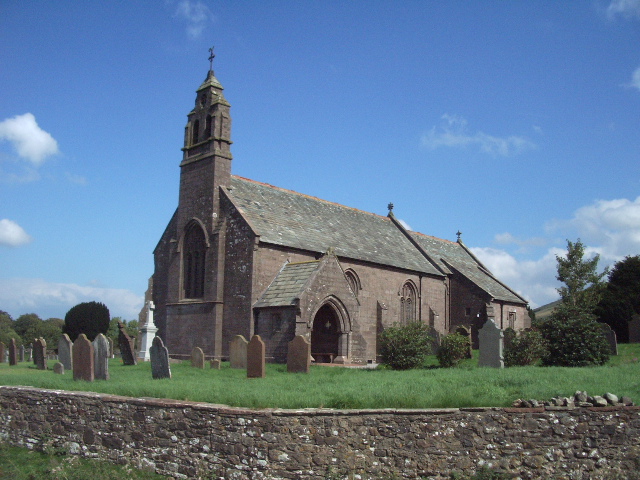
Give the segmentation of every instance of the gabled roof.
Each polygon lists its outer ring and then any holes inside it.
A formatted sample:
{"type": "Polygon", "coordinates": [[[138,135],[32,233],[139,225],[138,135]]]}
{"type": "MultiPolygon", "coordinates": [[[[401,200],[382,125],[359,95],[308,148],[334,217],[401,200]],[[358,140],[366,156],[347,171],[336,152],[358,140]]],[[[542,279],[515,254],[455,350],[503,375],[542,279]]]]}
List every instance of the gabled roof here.
{"type": "Polygon", "coordinates": [[[287,306],[294,305],[296,299],[300,297],[306,284],[310,277],[320,264],[320,260],[314,261],[291,263],[285,264],[273,281],[255,304],[254,306],[259,308],[264,307],[287,306]]]}
{"type": "Polygon", "coordinates": [[[225,190],[229,198],[260,238],[261,242],[315,252],[323,253],[333,247],[337,256],[439,276],[443,276],[393,223],[389,218],[373,214],[240,177],[232,176],[230,184],[225,190]]]}
{"type": "Polygon", "coordinates": [[[426,252],[435,263],[446,271],[456,271],[462,275],[496,300],[518,303],[528,303],[523,298],[511,290],[494,277],[489,270],[474,257],[462,243],[449,241],[414,232],[409,233],[426,252]]]}

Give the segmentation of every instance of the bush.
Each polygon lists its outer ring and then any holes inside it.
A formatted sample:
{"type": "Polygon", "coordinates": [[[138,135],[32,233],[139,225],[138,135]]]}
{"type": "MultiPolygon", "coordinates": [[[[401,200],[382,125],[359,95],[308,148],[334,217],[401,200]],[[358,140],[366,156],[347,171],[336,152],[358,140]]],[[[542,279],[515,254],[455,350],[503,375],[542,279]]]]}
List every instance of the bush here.
{"type": "Polygon", "coordinates": [[[427,357],[431,352],[431,345],[433,340],[431,335],[429,326],[420,322],[413,322],[406,325],[396,325],[386,328],[380,336],[381,355],[383,363],[396,370],[404,370],[419,367],[423,365],[427,357]]]}
{"type": "Polygon", "coordinates": [[[526,330],[517,335],[510,329],[505,330],[504,345],[504,363],[506,367],[515,366],[523,366],[534,365],[546,354],[547,350],[546,342],[541,333],[536,330],[526,330]],[[509,333],[509,341],[507,341],[507,330],[511,330],[513,334],[509,333]]]}
{"type": "Polygon", "coordinates": [[[453,333],[444,337],[437,352],[437,357],[441,366],[447,368],[456,366],[464,359],[468,357],[469,347],[469,337],[457,333],[453,333]]]}
{"type": "Polygon", "coordinates": [[[89,302],[81,303],[71,308],[65,316],[63,331],[70,337],[71,341],[75,341],[80,334],[84,333],[91,342],[99,333],[106,334],[109,327],[110,316],[108,308],[103,303],[95,302],[89,302]]]}
{"type": "Polygon", "coordinates": [[[585,366],[602,365],[607,362],[609,355],[609,346],[595,317],[587,312],[576,307],[562,304],[554,312],[548,321],[541,325],[540,330],[549,347],[542,359],[544,365],[554,366],[581,367],[585,366]]]}

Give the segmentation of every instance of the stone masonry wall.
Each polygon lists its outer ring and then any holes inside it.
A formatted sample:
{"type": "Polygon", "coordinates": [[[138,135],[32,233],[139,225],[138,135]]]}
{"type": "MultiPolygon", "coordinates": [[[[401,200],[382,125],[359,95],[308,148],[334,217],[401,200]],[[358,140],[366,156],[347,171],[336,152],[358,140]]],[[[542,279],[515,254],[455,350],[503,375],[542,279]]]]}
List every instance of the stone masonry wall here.
{"type": "Polygon", "coordinates": [[[583,408],[571,410],[561,407],[530,409],[485,408],[424,410],[251,410],[199,403],[154,399],[127,398],[101,394],[58,391],[0,386],[0,437],[4,442],[31,448],[52,447],[88,457],[97,457],[122,464],[127,463],[176,478],[273,479],[382,478],[445,479],[451,471],[470,473],[483,465],[508,469],[524,478],[604,479],[626,478],[636,470],[640,451],[640,407],[583,408]]]}

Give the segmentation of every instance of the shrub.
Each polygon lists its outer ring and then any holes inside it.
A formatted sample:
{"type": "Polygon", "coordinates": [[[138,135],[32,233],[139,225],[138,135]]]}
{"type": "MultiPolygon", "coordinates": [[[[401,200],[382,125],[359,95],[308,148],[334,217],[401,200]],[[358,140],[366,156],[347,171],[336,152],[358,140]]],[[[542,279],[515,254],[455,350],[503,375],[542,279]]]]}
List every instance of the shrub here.
{"type": "Polygon", "coordinates": [[[63,332],[70,336],[71,341],[75,341],[80,334],[84,333],[89,340],[93,341],[97,335],[101,333],[106,334],[109,327],[110,316],[108,308],[103,303],[95,302],[89,302],[81,303],[71,308],[65,316],[63,332]]]}
{"type": "Polygon", "coordinates": [[[392,368],[398,370],[404,370],[419,367],[423,365],[427,357],[431,352],[432,337],[430,331],[430,327],[426,324],[419,322],[413,322],[406,325],[396,325],[386,328],[380,336],[381,354],[383,363],[388,365],[392,368]]]}
{"type": "Polygon", "coordinates": [[[513,334],[509,333],[509,341],[507,341],[507,333],[508,329],[505,330],[504,347],[504,363],[506,367],[515,366],[526,366],[535,364],[546,354],[547,350],[546,342],[541,333],[536,330],[529,330],[523,331],[518,335],[512,330],[513,334]]]}
{"type": "Polygon", "coordinates": [[[562,304],[554,312],[548,321],[541,325],[540,330],[549,347],[542,359],[544,365],[553,366],[561,366],[576,367],[602,365],[609,359],[609,346],[600,328],[593,315],[579,308],[562,304]]]}
{"type": "Polygon", "coordinates": [[[447,368],[456,366],[464,359],[468,357],[469,347],[469,337],[457,333],[453,333],[444,337],[437,352],[437,357],[441,366],[447,368]]]}

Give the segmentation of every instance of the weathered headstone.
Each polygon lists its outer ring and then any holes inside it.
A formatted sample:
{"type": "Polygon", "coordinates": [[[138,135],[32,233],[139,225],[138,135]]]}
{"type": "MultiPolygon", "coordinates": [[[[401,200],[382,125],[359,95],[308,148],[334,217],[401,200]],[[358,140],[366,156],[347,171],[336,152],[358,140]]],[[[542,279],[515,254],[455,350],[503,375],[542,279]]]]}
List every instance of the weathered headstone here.
{"type": "Polygon", "coordinates": [[[479,341],[479,357],[478,366],[484,366],[496,368],[504,368],[503,349],[503,331],[497,327],[493,320],[488,319],[478,333],[479,341]]]}
{"type": "Polygon", "coordinates": [[[107,338],[109,345],[109,356],[110,358],[114,358],[114,342],[112,338],[111,337],[107,337],[107,338]]]}
{"type": "Polygon", "coordinates": [[[229,352],[230,356],[230,368],[247,368],[247,347],[248,343],[244,336],[240,335],[237,335],[231,340],[229,352]]]}
{"type": "Polygon", "coordinates": [[[18,359],[18,350],[15,339],[11,338],[9,345],[9,366],[13,366],[17,365],[18,359]]]}
{"type": "Polygon", "coordinates": [[[640,315],[634,314],[632,317],[631,321],[628,322],[629,343],[640,343],[640,315]]]}
{"type": "Polygon", "coordinates": [[[58,344],[58,357],[59,361],[63,364],[66,370],[71,371],[73,370],[72,350],[73,344],[68,335],[65,333],[60,336],[58,344]]]}
{"type": "Polygon", "coordinates": [[[119,346],[122,358],[124,365],[136,365],[137,363],[133,342],[133,341],[125,331],[125,326],[122,322],[118,322],[118,326],[119,332],[118,336],[119,346]]]}
{"type": "Polygon", "coordinates": [[[5,363],[6,347],[4,343],[2,342],[0,342],[0,363],[5,363]]]}
{"type": "Polygon", "coordinates": [[[85,334],[80,334],[73,344],[72,354],[73,356],[73,379],[91,382],[94,380],[94,349],[92,343],[88,339],[85,334]]]}
{"type": "Polygon", "coordinates": [[[94,356],[94,378],[98,380],[109,380],[109,343],[106,336],[102,333],[97,335],[93,342],[94,356]]]}
{"type": "Polygon", "coordinates": [[[609,346],[609,355],[618,355],[617,340],[616,334],[607,323],[599,323],[602,333],[606,340],[609,346]]]}
{"type": "Polygon", "coordinates": [[[468,342],[468,348],[466,351],[466,358],[472,358],[472,338],[471,329],[466,326],[462,325],[456,328],[455,332],[467,338],[468,342]]]}
{"type": "Polygon", "coordinates": [[[153,379],[171,378],[171,375],[168,350],[164,345],[162,340],[159,336],[155,336],[149,349],[152,374],[153,379]]]}
{"type": "Polygon", "coordinates": [[[288,343],[287,370],[290,373],[309,373],[311,358],[311,344],[303,335],[296,335],[293,340],[288,343]]]}
{"type": "Polygon", "coordinates": [[[46,355],[46,342],[43,338],[35,339],[32,345],[34,362],[37,369],[43,370],[47,370],[46,355]]]}
{"type": "Polygon", "coordinates": [[[203,350],[199,347],[194,347],[191,353],[191,365],[196,368],[200,368],[203,369],[205,365],[205,356],[203,350]]]}
{"type": "Polygon", "coordinates": [[[149,350],[152,342],[158,330],[154,323],[153,317],[154,305],[152,301],[148,301],[145,307],[146,311],[146,322],[140,329],[140,349],[137,358],[142,361],[150,361],[150,352],[149,350]]]}
{"type": "Polygon", "coordinates": [[[210,368],[213,369],[220,370],[221,368],[221,361],[218,359],[212,359],[210,362],[210,368]]]}
{"type": "Polygon", "coordinates": [[[24,345],[21,345],[18,350],[18,358],[19,362],[24,362],[25,360],[25,349],[24,345]]]}
{"type": "Polygon", "coordinates": [[[65,368],[63,363],[59,362],[58,362],[54,364],[53,371],[56,374],[64,374],[65,372],[65,368]]]}
{"type": "Polygon", "coordinates": [[[247,378],[263,378],[266,376],[265,363],[265,345],[260,336],[255,334],[247,346],[247,378]]]}

